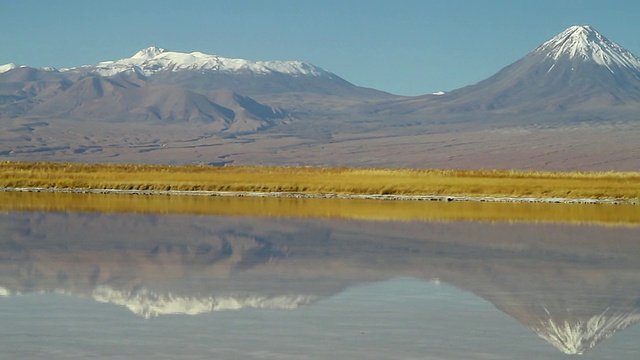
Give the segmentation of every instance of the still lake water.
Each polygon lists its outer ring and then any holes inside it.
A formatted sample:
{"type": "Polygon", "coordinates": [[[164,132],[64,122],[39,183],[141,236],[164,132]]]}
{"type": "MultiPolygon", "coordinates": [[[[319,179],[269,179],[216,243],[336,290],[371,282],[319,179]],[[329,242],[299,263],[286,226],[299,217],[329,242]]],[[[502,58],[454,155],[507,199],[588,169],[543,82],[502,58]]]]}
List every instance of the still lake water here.
{"type": "MultiPolygon", "coordinates": [[[[581,352],[584,359],[640,359],[640,263],[640,228],[635,221],[615,222],[638,212],[637,208],[591,205],[567,206],[573,217],[553,213],[564,207],[549,205],[540,212],[554,215],[526,217],[527,206],[503,208],[469,203],[441,204],[436,216],[414,216],[418,209],[412,208],[408,215],[391,203],[370,201],[354,220],[319,205],[335,208],[338,203],[288,199],[254,200],[197,198],[199,211],[168,212],[176,198],[128,197],[134,203],[114,205],[115,197],[100,198],[110,204],[99,211],[69,203],[97,204],[95,197],[52,197],[34,202],[34,194],[19,194],[0,205],[0,358],[63,359],[562,359],[581,352]],[[490,221],[485,219],[488,211],[502,214],[490,221]],[[485,221],[473,221],[472,212],[485,221]],[[462,221],[454,213],[466,213],[462,221]],[[606,213],[591,218],[593,211],[606,213]]],[[[356,212],[341,201],[343,209],[356,212]]],[[[437,213],[427,207],[425,213],[437,213]]]]}

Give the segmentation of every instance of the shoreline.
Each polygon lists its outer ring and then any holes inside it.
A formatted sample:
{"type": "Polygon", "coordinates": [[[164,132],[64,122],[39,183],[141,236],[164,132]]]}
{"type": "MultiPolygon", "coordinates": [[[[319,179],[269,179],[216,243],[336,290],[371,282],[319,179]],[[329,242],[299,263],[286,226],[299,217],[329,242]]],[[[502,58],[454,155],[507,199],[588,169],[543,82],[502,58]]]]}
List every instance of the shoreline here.
{"type": "Polygon", "coordinates": [[[36,192],[59,193],[94,194],[148,195],[210,196],[227,197],[262,197],[279,198],[354,199],[361,199],[391,201],[393,200],[408,201],[475,202],[533,203],[583,204],[621,204],[636,205],[640,204],[640,200],[615,199],[607,198],[603,199],[589,198],[536,197],[517,197],[483,196],[441,195],[399,195],[316,193],[286,192],[223,191],[185,190],[130,190],[108,189],[72,188],[6,187],[0,187],[0,192],[36,192]]]}

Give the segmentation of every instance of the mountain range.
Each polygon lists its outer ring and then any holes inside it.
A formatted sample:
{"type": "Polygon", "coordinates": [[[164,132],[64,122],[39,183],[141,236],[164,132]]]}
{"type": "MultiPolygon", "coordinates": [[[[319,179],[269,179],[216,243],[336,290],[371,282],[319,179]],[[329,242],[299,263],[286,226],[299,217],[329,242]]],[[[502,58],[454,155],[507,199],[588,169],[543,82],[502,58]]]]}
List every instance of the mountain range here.
{"type": "Polygon", "coordinates": [[[248,61],[195,52],[179,53],[152,46],[123,59],[63,69],[0,65],[0,157],[7,159],[122,162],[363,166],[479,168],[529,168],[559,170],[638,170],[639,149],[634,144],[640,132],[637,114],[640,109],[640,58],[588,26],[571,26],[487,79],[450,92],[408,97],[357,86],[325,69],[300,61],[248,61]]]}

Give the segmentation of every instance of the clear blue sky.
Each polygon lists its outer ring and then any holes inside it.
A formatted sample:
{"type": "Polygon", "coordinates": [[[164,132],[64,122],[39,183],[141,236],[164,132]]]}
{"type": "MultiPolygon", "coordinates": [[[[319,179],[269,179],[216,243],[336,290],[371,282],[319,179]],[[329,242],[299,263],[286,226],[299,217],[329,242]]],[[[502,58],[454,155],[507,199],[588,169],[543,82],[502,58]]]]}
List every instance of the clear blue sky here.
{"type": "Polygon", "coordinates": [[[359,0],[293,0],[287,1],[265,0],[187,0],[177,1],[155,0],[96,1],[84,0],[2,0],[0,4],[0,65],[11,62],[23,65],[69,67],[128,57],[140,49],[152,45],[183,52],[199,51],[229,57],[257,60],[303,60],[327,69],[355,84],[404,95],[417,95],[442,90],[446,91],[480,81],[523,56],[540,44],[571,25],[589,25],[640,57],[640,1],[546,0],[527,1],[507,0],[359,0]]]}

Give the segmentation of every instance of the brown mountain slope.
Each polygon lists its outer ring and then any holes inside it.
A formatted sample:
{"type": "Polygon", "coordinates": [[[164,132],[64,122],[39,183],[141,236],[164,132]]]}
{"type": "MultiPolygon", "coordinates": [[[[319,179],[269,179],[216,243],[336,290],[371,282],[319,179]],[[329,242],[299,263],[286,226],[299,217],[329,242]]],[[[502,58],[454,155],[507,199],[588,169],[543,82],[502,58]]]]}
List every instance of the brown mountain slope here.
{"type": "Polygon", "coordinates": [[[143,80],[126,77],[111,77],[89,76],[79,80],[66,88],[55,83],[37,91],[33,97],[8,104],[7,108],[26,109],[22,117],[32,119],[75,119],[94,123],[113,122],[125,123],[130,122],[148,122],[152,124],[189,123],[206,124],[208,129],[215,132],[225,131],[236,132],[254,131],[271,126],[274,120],[286,118],[287,114],[281,110],[274,110],[251,99],[236,94],[221,90],[208,96],[190,91],[175,85],[149,84],[143,80]],[[28,102],[28,107],[22,104],[28,102]]]}

